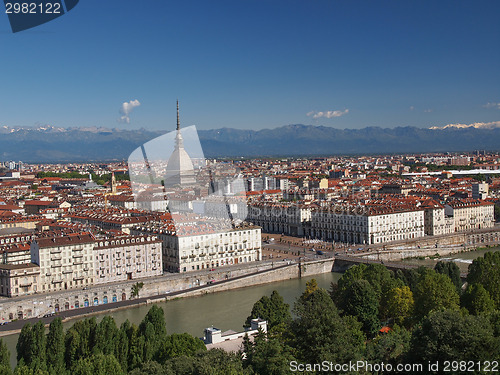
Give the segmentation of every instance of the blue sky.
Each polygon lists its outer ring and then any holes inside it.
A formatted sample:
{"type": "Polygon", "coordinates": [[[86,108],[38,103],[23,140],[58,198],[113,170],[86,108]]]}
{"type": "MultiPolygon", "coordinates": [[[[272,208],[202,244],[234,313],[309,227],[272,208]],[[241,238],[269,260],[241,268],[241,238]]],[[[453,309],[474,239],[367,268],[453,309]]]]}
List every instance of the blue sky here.
{"type": "Polygon", "coordinates": [[[12,35],[6,14],[0,15],[0,65],[2,72],[0,87],[0,125],[27,126],[46,124],[57,126],[97,126],[172,130],[175,126],[175,99],[180,99],[182,123],[204,129],[227,127],[251,129],[272,128],[288,124],[315,124],[341,128],[413,126],[426,127],[449,124],[500,121],[500,1],[432,1],[240,0],[236,1],[82,0],[71,12],[49,23],[12,35]],[[119,122],[121,104],[134,100],[141,103],[128,113],[129,122],[119,122]]]}

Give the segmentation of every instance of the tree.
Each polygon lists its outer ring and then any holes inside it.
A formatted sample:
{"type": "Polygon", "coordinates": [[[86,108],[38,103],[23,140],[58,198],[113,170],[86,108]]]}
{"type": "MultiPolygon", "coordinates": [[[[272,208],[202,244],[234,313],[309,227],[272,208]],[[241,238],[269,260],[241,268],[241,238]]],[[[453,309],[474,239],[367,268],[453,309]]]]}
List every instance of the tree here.
{"type": "Polygon", "coordinates": [[[324,289],[318,289],[306,296],[304,295],[297,299],[294,308],[294,313],[296,317],[290,324],[290,331],[293,336],[293,346],[297,351],[297,357],[309,363],[320,363],[324,360],[340,363],[344,363],[358,358],[364,347],[364,341],[359,339],[363,334],[359,332],[359,328],[348,325],[348,321],[343,320],[329,295],[324,289]]]}
{"type": "Polygon", "coordinates": [[[303,295],[305,297],[306,297],[311,294],[318,289],[318,285],[316,279],[315,280],[314,278],[307,282],[306,283],[306,289],[303,295]]]}
{"type": "Polygon", "coordinates": [[[181,334],[173,334],[168,336],[160,345],[160,350],[158,359],[159,363],[165,363],[169,359],[176,357],[185,356],[193,356],[196,352],[201,351],[205,351],[206,347],[202,340],[199,339],[192,336],[187,333],[181,334]]]}
{"type": "Polygon", "coordinates": [[[432,311],[444,309],[459,309],[459,297],[455,287],[451,281],[450,278],[443,274],[439,274],[435,272],[428,273],[418,283],[415,288],[414,294],[415,308],[415,312],[418,319],[422,318],[432,311]]]}
{"type": "Polygon", "coordinates": [[[385,307],[387,317],[392,318],[396,324],[400,325],[407,321],[408,318],[412,315],[414,307],[414,303],[413,294],[408,286],[403,286],[394,288],[388,293],[386,302],[385,307]]]}
{"type": "Polygon", "coordinates": [[[106,355],[99,353],[100,354],[95,354],[89,357],[79,359],[72,371],[72,375],[124,375],[127,373],[122,370],[121,366],[113,355],[106,355]]]}
{"type": "Polygon", "coordinates": [[[247,318],[244,327],[250,327],[250,323],[252,319],[261,318],[267,320],[269,329],[272,329],[280,325],[284,325],[290,321],[291,317],[289,309],[289,305],[285,303],[282,297],[276,290],[272,292],[271,297],[264,296],[255,303],[250,314],[247,318]]]}
{"type": "Polygon", "coordinates": [[[5,365],[10,366],[10,353],[8,349],[6,344],[4,343],[2,339],[0,339],[0,365],[5,365]]]}
{"type": "Polygon", "coordinates": [[[240,353],[233,352],[228,353],[221,349],[213,349],[203,352],[199,352],[191,357],[176,357],[168,361],[165,366],[166,374],[187,375],[240,375],[251,374],[251,372],[244,369],[240,353]]]}
{"type": "Polygon", "coordinates": [[[244,346],[246,357],[244,361],[244,365],[246,368],[250,368],[257,374],[263,375],[280,374],[288,374],[290,371],[290,362],[294,360],[294,358],[291,354],[291,348],[286,345],[283,345],[277,338],[267,335],[263,332],[259,332],[254,338],[254,343],[251,343],[250,340],[245,340],[244,346]]]}
{"type": "Polygon", "coordinates": [[[6,344],[4,343],[2,339],[0,339],[0,375],[9,375],[13,372],[11,372],[10,363],[10,353],[8,349],[6,344]]]}
{"type": "Polygon", "coordinates": [[[154,304],[148,312],[140,324],[139,329],[140,334],[144,339],[144,351],[143,360],[146,362],[156,357],[160,344],[166,339],[167,335],[164,313],[163,309],[154,304]]]}
{"type": "Polygon", "coordinates": [[[482,361],[497,358],[500,353],[498,339],[493,336],[493,330],[489,320],[481,317],[469,315],[462,315],[460,311],[452,310],[446,310],[433,313],[424,318],[420,325],[416,328],[412,336],[409,354],[412,361],[424,363],[428,361],[482,361]]]}
{"type": "Polygon", "coordinates": [[[129,375],[142,375],[146,374],[151,375],[169,375],[173,373],[169,372],[166,372],[162,365],[157,362],[153,361],[148,361],[150,362],[143,363],[140,368],[137,368],[130,372],[129,375]]]}
{"type": "Polygon", "coordinates": [[[410,347],[411,332],[397,325],[394,325],[392,329],[388,333],[380,334],[368,343],[367,348],[367,356],[370,361],[374,363],[390,363],[394,365],[398,363],[403,363],[406,355],[410,347]]]}
{"type": "Polygon", "coordinates": [[[461,298],[461,306],[466,308],[470,314],[477,315],[484,313],[489,313],[493,311],[495,307],[495,303],[491,298],[487,290],[480,284],[470,284],[464,293],[461,298]]]}
{"type": "Polygon", "coordinates": [[[139,329],[134,323],[128,327],[127,334],[129,340],[128,365],[128,369],[130,370],[134,369],[138,367],[142,364],[143,360],[144,352],[143,354],[144,346],[144,338],[140,334],[139,329]]]}
{"type": "Polygon", "coordinates": [[[17,361],[25,365],[34,370],[46,370],[47,366],[46,361],[46,344],[45,327],[42,321],[39,321],[32,326],[29,323],[24,326],[21,331],[16,348],[17,350],[17,361]]]}
{"type": "Polygon", "coordinates": [[[128,359],[129,343],[129,339],[127,335],[127,332],[130,327],[130,323],[127,319],[120,327],[115,340],[115,356],[124,371],[128,371],[128,359]]]}
{"type": "Polygon", "coordinates": [[[60,373],[64,371],[64,351],[65,353],[64,336],[62,322],[61,318],[56,318],[49,324],[49,331],[47,335],[47,344],[46,351],[47,365],[49,372],[54,373],[60,373]]]}
{"type": "Polygon", "coordinates": [[[49,375],[48,371],[39,369],[36,370],[28,366],[23,363],[17,365],[14,371],[14,375],[49,375]]]}
{"type": "Polygon", "coordinates": [[[344,314],[355,316],[363,325],[363,331],[367,334],[374,334],[380,327],[380,323],[378,319],[378,310],[379,302],[375,291],[367,280],[362,279],[360,280],[355,280],[348,285],[345,292],[350,297],[346,299],[344,306],[344,314]]]}
{"type": "Polygon", "coordinates": [[[81,321],[78,321],[70,328],[66,331],[65,340],[66,351],[65,356],[66,367],[69,369],[81,358],[87,358],[91,356],[95,343],[95,334],[97,326],[95,317],[81,321]]]}
{"type": "Polygon", "coordinates": [[[447,275],[455,286],[460,293],[462,287],[461,274],[459,267],[457,266],[455,262],[448,262],[440,261],[435,265],[434,269],[436,272],[447,275]]]}
{"type": "Polygon", "coordinates": [[[116,344],[115,340],[118,333],[118,329],[114,320],[111,316],[105,316],[99,324],[97,325],[95,333],[95,345],[93,349],[93,353],[114,354],[116,344]]]}
{"type": "Polygon", "coordinates": [[[136,282],[136,283],[132,285],[131,292],[131,296],[132,298],[139,297],[140,291],[142,288],[144,284],[143,282],[136,282]]]}
{"type": "Polygon", "coordinates": [[[467,282],[470,284],[482,284],[483,286],[488,292],[495,303],[496,308],[500,310],[500,288],[497,287],[500,285],[500,252],[488,252],[482,257],[476,258],[469,267],[469,272],[467,278],[467,282]]]}

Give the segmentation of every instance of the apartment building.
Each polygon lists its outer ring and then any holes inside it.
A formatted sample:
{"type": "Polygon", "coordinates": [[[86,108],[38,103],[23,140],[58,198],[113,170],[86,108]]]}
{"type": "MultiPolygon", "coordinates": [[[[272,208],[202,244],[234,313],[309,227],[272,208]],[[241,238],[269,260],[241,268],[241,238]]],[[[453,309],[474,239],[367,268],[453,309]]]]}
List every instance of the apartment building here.
{"type": "Polygon", "coordinates": [[[8,297],[15,297],[29,295],[39,291],[40,271],[40,267],[32,263],[28,264],[0,264],[0,295],[8,297]]]}
{"type": "Polygon", "coordinates": [[[456,199],[449,202],[445,205],[445,212],[448,217],[452,217],[454,222],[454,227],[456,232],[463,231],[488,228],[494,226],[494,205],[493,203],[480,200],[468,199],[456,199]]]}
{"type": "Polygon", "coordinates": [[[234,228],[221,221],[211,221],[205,218],[198,218],[198,222],[179,222],[159,223],[141,227],[137,227],[131,230],[132,235],[154,235],[163,241],[163,270],[170,272],[186,272],[204,269],[210,269],[222,266],[262,260],[261,235],[261,228],[244,222],[234,228]]]}
{"type": "Polygon", "coordinates": [[[424,209],[407,206],[399,206],[395,207],[385,206],[360,206],[350,206],[322,207],[312,212],[310,229],[305,230],[309,236],[326,240],[358,244],[377,244],[392,241],[412,239],[424,236],[424,209]]]}
{"type": "Polygon", "coordinates": [[[95,243],[95,239],[90,233],[75,233],[73,234],[56,236],[36,239],[31,244],[31,261],[40,267],[40,282],[41,288],[40,292],[46,292],[79,288],[94,284],[95,280],[94,261],[94,254],[93,250],[95,243]]]}
{"type": "Polygon", "coordinates": [[[95,284],[99,284],[129,280],[139,278],[159,276],[162,275],[162,241],[155,236],[147,235],[149,236],[122,236],[114,238],[104,239],[96,241],[94,249],[94,258],[95,284]]]}

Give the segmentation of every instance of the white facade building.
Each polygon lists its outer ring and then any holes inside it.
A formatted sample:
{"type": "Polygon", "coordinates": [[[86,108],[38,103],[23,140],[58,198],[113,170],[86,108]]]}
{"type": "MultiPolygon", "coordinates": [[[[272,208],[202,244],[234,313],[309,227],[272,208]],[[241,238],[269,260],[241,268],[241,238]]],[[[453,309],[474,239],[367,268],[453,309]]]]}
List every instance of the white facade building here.
{"type": "Polygon", "coordinates": [[[463,199],[461,200],[456,200],[449,202],[445,205],[445,212],[448,217],[453,217],[455,230],[457,232],[478,229],[489,228],[494,225],[494,204],[486,201],[470,199],[463,199]]]}
{"type": "Polygon", "coordinates": [[[231,229],[219,229],[215,226],[207,225],[207,221],[196,225],[183,225],[178,223],[174,224],[153,225],[149,227],[137,227],[132,230],[132,234],[148,234],[156,236],[163,241],[163,270],[171,272],[186,272],[204,269],[210,269],[223,266],[262,260],[261,235],[261,228],[256,226],[243,223],[231,229]]]}
{"type": "Polygon", "coordinates": [[[344,210],[340,210],[324,208],[319,209],[312,212],[310,236],[329,241],[337,241],[358,244],[378,244],[392,241],[405,240],[422,237],[424,236],[424,210],[415,208],[404,208],[376,207],[361,206],[344,210]]]}

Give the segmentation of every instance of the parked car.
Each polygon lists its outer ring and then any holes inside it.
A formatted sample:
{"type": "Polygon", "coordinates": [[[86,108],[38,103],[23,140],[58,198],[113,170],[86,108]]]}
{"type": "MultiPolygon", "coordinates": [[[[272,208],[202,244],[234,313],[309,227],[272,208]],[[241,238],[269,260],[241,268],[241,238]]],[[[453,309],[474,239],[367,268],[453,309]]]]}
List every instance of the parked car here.
{"type": "Polygon", "coordinates": [[[316,253],[318,255],[324,255],[324,252],[320,250],[317,250],[316,253]]]}

